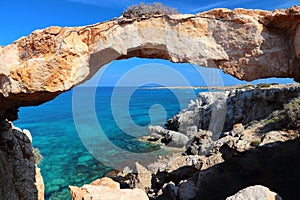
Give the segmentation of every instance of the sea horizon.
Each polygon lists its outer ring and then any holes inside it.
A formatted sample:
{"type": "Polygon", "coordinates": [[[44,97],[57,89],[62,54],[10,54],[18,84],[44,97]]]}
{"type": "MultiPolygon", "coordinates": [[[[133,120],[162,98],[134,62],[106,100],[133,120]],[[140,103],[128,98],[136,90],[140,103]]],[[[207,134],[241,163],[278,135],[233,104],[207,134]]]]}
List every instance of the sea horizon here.
{"type": "MultiPolygon", "coordinates": [[[[107,166],[117,160],[117,165],[127,163],[126,159],[120,161],[119,152],[110,148],[106,147],[108,142],[125,152],[149,152],[159,150],[160,147],[138,141],[138,136],[148,135],[147,128],[150,125],[158,125],[163,126],[167,119],[178,113],[182,109],[187,107],[191,100],[194,100],[199,92],[207,91],[202,89],[176,89],[162,88],[159,90],[145,90],[139,87],[135,88],[129,100],[125,99],[124,103],[129,103],[129,112],[122,109],[123,103],[115,105],[121,112],[116,115],[119,117],[119,124],[117,124],[110,105],[112,102],[112,96],[115,94],[117,99],[125,98],[131,87],[121,87],[113,94],[115,87],[100,86],[96,88],[90,87],[79,87],[62,94],[53,100],[39,106],[20,108],[19,119],[13,123],[20,128],[30,130],[33,137],[33,146],[39,149],[43,157],[39,166],[45,183],[45,199],[71,199],[68,187],[70,185],[81,186],[104,176],[108,171],[112,170],[114,166],[107,166]],[[96,130],[92,122],[92,112],[87,104],[88,100],[86,98],[90,95],[95,97],[95,108],[98,122],[104,133],[98,137],[96,130]],[[80,118],[80,122],[74,120],[74,99],[76,95],[81,97],[77,102],[82,102],[82,104],[77,106],[82,108],[81,113],[77,118],[80,118]],[[92,139],[92,150],[86,148],[82,136],[93,137],[96,135],[97,138],[92,139]],[[90,151],[100,151],[100,162],[98,157],[90,151]],[[129,113],[134,126],[129,123],[127,113],[129,113]],[[89,90],[97,92],[92,95],[89,90]],[[133,129],[136,126],[138,130],[133,129]]],[[[142,159],[137,155],[136,159],[142,159]]]]}

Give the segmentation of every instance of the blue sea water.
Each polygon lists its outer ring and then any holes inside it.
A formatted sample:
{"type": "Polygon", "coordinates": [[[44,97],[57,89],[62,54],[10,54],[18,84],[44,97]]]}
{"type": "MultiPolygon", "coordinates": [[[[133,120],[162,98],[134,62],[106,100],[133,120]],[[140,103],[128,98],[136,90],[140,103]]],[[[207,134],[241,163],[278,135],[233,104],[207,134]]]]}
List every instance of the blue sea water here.
{"type": "Polygon", "coordinates": [[[138,88],[121,87],[117,88],[111,87],[102,87],[94,88],[80,87],[62,94],[52,101],[36,107],[29,107],[21,108],[19,114],[19,120],[15,121],[15,125],[23,129],[29,129],[33,137],[33,146],[39,149],[43,157],[43,159],[39,166],[45,183],[45,199],[58,200],[70,199],[68,185],[81,186],[101,177],[111,169],[121,168],[125,165],[133,161],[137,160],[141,162],[145,161],[150,162],[153,155],[157,155],[165,153],[160,147],[144,143],[138,141],[137,137],[147,134],[147,127],[150,125],[164,125],[167,119],[174,115],[182,109],[187,107],[191,99],[195,99],[197,94],[204,90],[194,89],[160,89],[138,88]]]}

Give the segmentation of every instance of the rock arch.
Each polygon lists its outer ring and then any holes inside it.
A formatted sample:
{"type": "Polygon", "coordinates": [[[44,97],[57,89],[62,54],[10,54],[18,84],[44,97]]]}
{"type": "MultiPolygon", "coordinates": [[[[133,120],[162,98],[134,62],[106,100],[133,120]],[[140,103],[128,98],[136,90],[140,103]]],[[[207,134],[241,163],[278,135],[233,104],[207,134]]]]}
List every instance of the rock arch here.
{"type": "Polygon", "coordinates": [[[201,66],[219,68],[225,72],[243,80],[251,80],[270,77],[290,77],[300,81],[299,63],[300,59],[300,7],[296,6],[285,10],[266,11],[237,9],[233,10],[223,9],[217,9],[193,15],[154,16],[150,18],[126,19],[121,17],[111,21],[80,27],[51,27],[33,32],[29,36],[21,38],[10,45],[0,48],[0,118],[12,120],[16,118],[17,108],[21,106],[36,105],[51,100],[59,94],[87,80],[94,75],[101,66],[116,59],[124,59],[132,57],[153,58],[160,58],[169,60],[173,62],[187,62],[201,66]]]}

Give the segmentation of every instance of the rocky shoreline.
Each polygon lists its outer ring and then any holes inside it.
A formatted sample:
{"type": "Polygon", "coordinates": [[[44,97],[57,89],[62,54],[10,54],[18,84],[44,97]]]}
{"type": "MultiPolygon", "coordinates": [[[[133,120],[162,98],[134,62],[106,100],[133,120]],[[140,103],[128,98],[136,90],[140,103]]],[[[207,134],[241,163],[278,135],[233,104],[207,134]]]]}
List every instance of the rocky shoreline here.
{"type": "MultiPolygon", "coordinates": [[[[290,8],[270,11],[237,8],[233,10],[225,9],[216,9],[192,15],[159,15],[151,17],[130,19],[120,18],[81,27],[63,27],[54,26],[41,30],[37,30],[7,46],[0,46],[0,164],[1,185],[0,196],[4,199],[40,199],[35,181],[36,171],[31,141],[23,137],[27,134],[11,126],[9,122],[18,119],[18,108],[28,106],[36,106],[49,101],[61,94],[88,80],[103,66],[115,60],[126,59],[134,57],[147,58],[158,58],[177,63],[187,63],[219,69],[241,80],[251,81],[256,79],[269,77],[292,78],[296,81],[300,82],[300,37],[300,6],[294,6],[290,8]]],[[[215,199],[226,197],[249,185],[257,184],[266,185],[287,199],[298,199],[297,193],[299,176],[299,170],[293,167],[298,165],[299,139],[288,140],[297,135],[299,121],[298,100],[299,93],[297,86],[286,89],[276,90],[272,87],[265,90],[255,89],[241,99],[245,91],[237,90],[235,92],[225,91],[218,96],[210,95],[193,103],[190,109],[171,119],[167,126],[172,132],[166,134],[166,142],[176,146],[185,146],[180,142],[193,141],[187,145],[191,154],[184,152],[184,156],[201,156],[201,166],[173,164],[174,169],[171,173],[164,171],[151,174],[151,185],[141,189],[148,193],[150,198],[187,199],[199,198],[207,195],[215,199]],[[262,154],[271,152],[269,157],[273,159],[266,171],[249,171],[248,166],[255,169],[265,168],[264,165],[252,166],[253,162],[241,162],[239,166],[231,163],[237,163],[244,158],[249,161],[256,159],[255,155],[260,155],[256,151],[262,154]],[[248,130],[253,130],[262,136],[249,144],[244,138],[248,138],[248,130]],[[221,153],[222,160],[211,163],[210,156],[219,157],[221,153]],[[243,126],[245,130],[235,136],[233,129],[238,129],[243,126]],[[272,145],[259,145],[268,137],[272,145]],[[201,130],[212,134],[204,135],[202,131],[198,139],[196,134],[201,130]],[[217,144],[219,140],[225,143],[219,148],[217,144]],[[264,182],[279,176],[277,181],[264,182]],[[183,176],[182,169],[190,172],[183,176]],[[196,155],[204,151],[208,155],[196,155]],[[270,170],[273,166],[279,166],[278,169],[270,170]],[[212,152],[212,147],[216,147],[217,152],[212,152]],[[240,147],[245,149],[244,153],[239,151],[240,147]],[[250,179],[254,177],[264,177],[261,179],[250,179]],[[278,154],[271,153],[277,148],[278,154]],[[230,171],[237,174],[229,174],[224,172],[230,171]],[[211,167],[204,169],[205,163],[211,167]],[[199,118],[200,115],[209,117],[199,118]],[[224,101],[225,97],[231,101],[224,101]],[[185,127],[189,127],[184,134],[185,127]],[[281,143],[275,141],[286,141],[281,143]]],[[[125,177],[132,181],[131,187],[140,187],[134,184],[142,181],[140,174],[129,173],[125,177]]],[[[267,159],[263,155],[258,161],[267,159]]]]}
{"type": "Polygon", "coordinates": [[[40,168],[38,168],[34,152],[32,145],[32,137],[30,133],[27,129],[22,130],[19,128],[14,126],[10,121],[4,121],[0,123],[0,190],[0,199],[19,199],[42,200],[44,199],[44,186],[43,179],[40,172],[40,168]]]}
{"type": "MultiPolygon", "coordinates": [[[[294,180],[299,180],[300,174],[296,166],[300,163],[297,153],[300,149],[299,131],[300,125],[300,84],[290,84],[288,85],[271,85],[257,88],[247,87],[217,92],[205,92],[199,94],[197,100],[191,102],[188,108],[182,111],[170,119],[166,125],[167,128],[156,126],[149,126],[149,135],[140,139],[143,141],[152,142],[161,144],[173,153],[168,155],[159,157],[157,161],[147,166],[142,166],[137,162],[132,170],[128,167],[110,177],[114,180],[120,182],[123,189],[141,189],[149,196],[143,199],[172,199],[176,200],[205,199],[243,199],[257,194],[256,199],[268,199],[272,196],[276,199],[296,199],[297,195],[297,184],[294,180]],[[212,119],[215,111],[218,119],[212,119]],[[268,188],[278,193],[271,192],[268,188]],[[206,124],[212,122],[216,124],[206,124]]],[[[82,189],[71,187],[71,192],[75,200],[74,191],[81,191],[82,189]]],[[[79,196],[83,199],[88,199],[83,195],[79,196]]],[[[93,196],[92,191],[89,196],[93,196]]]]}

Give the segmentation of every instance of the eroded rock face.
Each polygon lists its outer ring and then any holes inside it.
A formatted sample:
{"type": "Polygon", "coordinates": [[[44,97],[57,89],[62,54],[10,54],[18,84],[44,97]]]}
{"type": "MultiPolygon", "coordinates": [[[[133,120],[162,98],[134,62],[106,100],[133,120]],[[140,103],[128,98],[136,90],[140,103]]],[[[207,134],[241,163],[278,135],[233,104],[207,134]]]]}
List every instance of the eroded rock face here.
{"type": "Polygon", "coordinates": [[[43,180],[39,168],[35,165],[34,156],[32,150],[32,145],[30,140],[28,136],[29,132],[23,133],[20,129],[11,126],[10,122],[2,122],[0,125],[0,199],[15,200],[23,199],[26,200],[44,200],[44,187],[43,180]]]}
{"type": "Polygon", "coordinates": [[[151,18],[135,19],[126,19],[121,17],[115,20],[82,27],[50,27],[43,30],[38,30],[26,37],[21,38],[10,45],[0,48],[0,118],[12,120],[16,119],[17,108],[21,106],[36,105],[48,101],[63,92],[91,78],[101,66],[114,60],[133,57],[154,58],[160,58],[169,60],[173,62],[187,62],[201,66],[221,68],[225,73],[230,74],[240,79],[249,80],[270,77],[291,77],[298,81],[300,80],[299,63],[300,6],[284,10],[269,11],[236,9],[232,11],[227,9],[215,9],[207,12],[191,15],[155,16],[151,18]]]}
{"type": "Polygon", "coordinates": [[[196,127],[195,132],[199,129],[208,130],[212,131],[214,140],[218,139],[222,131],[229,131],[237,123],[247,124],[255,120],[260,120],[265,118],[275,110],[282,109],[284,104],[299,96],[300,94],[300,87],[298,83],[284,86],[275,85],[264,88],[256,89],[238,89],[229,91],[213,92],[204,92],[199,94],[196,100],[191,102],[187,109],[183,110],[169,120],[167,126],[171,129],[186,134],[190,133],[190,127],[196,127]]]}

